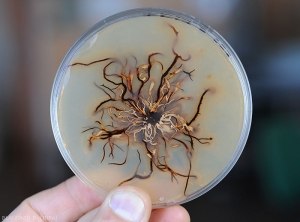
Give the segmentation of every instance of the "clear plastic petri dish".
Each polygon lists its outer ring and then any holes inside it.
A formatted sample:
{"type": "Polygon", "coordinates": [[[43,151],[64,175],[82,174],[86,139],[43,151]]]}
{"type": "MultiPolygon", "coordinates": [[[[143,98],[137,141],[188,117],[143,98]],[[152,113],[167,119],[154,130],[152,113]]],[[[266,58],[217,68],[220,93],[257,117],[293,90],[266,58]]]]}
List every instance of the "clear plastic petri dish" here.
{"type": "Polygon", "coordinates": [[[67,53],[58,70],[54,81],[51,99],[51,119],[54,135],[60,151],[66,162],[75,174],[85,183],[99,192],[105,194],[115,187],[128,184],[140,187],[149,193],[154,209],[187,202],[207,192],[222,180],[232,168],[241,154],[247,140],[251,123],[252,109],[251,92],[245,71],[239,59],[231,47],[215,30],[194,17],[174,10],[157,8],[142,8],[125,11],[106,18],[92,27],[79,38],[67,53]]]}

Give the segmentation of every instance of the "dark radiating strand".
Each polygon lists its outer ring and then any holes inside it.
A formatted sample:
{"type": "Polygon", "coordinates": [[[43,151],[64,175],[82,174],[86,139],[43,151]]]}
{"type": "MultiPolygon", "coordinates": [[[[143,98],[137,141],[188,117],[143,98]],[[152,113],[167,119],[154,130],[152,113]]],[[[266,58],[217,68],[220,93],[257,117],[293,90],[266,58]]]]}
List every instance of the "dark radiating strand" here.
{"type": "Polygon", "coordinates": [[[139,159],[139,163],[133,176],[130,178],[120,183],[119,186],[134,179],[135,178],[141,179],[145,179],[149,178],[152,174],[153,170],[151,169],[153,169],[152,165],[152,161],[150,159],[150,173],[148,175],[144,176],[139,175],[137,174],[139,167],[141,163],[141,160],[140,153],[137,149],[139,159]]]}
{"type": "Polygon", "coordinates": [[[197,108],[196,112],[192,119],[191,118],[190,122],[187,123],[188,126],[195,121],[198,115],[200,115],[200,108],[204,97],[209,90],[208,88],[207,90],[205,90],[201,97],[199,102],[197,108]]]}
{"type": "Polygon", "coordinates": [[[106,59],[96,60],[95,61],[88,63],[82,63],[80,62],[74,63],[68,66],[77,66],[75,65],[89,66],[93,64],[109,60],[112,58],[104,58],[106,59]]]}

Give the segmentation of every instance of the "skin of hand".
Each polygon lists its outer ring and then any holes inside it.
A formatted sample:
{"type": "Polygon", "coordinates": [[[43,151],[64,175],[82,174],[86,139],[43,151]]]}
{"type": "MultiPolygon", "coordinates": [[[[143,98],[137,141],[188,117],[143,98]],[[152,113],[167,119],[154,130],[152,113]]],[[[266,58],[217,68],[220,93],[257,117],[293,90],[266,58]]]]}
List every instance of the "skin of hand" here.
{"type": "Polygon", "coordinates": [[[76,177],[73,177],[53,188],[38,193],[26,199],[8,216],[3,221],[81,221],[94,221],[133,222],[137,221],[146,222],[187,222],[191,220],[188,213],[182,206],[173,206],[166,208],[152,210],[151,200],[149,196],[146,192],[139,188],[131,186],[120,186],[111,191],[106,197],[92,190],[85,185],[76,177]]]}

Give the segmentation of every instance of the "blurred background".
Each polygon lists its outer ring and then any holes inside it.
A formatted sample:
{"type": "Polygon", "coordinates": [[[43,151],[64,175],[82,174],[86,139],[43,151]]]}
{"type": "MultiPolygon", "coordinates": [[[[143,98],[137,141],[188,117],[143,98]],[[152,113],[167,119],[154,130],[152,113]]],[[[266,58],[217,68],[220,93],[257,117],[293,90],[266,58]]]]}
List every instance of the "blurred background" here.
{"type": "Polygon", "coordinates": [[[69,0],[51,1],[29,0],[0,0],[0,180],[0,216],[8,215],[23,199],[37,192],[55,185],[73,175],[60,155],[52,133],[49,110],[51,88],[58,67],[67,51],[83,32],[100,20],[117,12],[138,7],[165,7],[181,11],[199,18],[214,28],[229,42],[240,58],[248,75],[253,97],[253,123],[248,142],[241,157],[234,168],[222,182],[203,196],[183,205],[189,212],[193,221],[300,221],[300,7],[300,1],[296,0],[164,0],[129,0],[91,1],[69,0]]]}

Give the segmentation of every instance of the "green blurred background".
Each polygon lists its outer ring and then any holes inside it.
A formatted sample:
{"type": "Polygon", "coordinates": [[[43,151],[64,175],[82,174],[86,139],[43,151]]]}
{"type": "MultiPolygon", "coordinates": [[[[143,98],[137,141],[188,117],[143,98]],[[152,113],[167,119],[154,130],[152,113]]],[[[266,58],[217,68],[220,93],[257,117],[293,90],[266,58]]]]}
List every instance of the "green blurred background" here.
{"type": "Polygon", "coordinates": [[[155,0],[150,1],[142,0],[85,0],[51,0],[0,0],[0,180],[0,216],[8,215],[23,199],[39,191],[51,187],[73,175],[62,158],[55,143],[50,123],[49,106],[51,89],[56,70],[67,51],[83,32],[100,20],[115,13],[128,9],[140,7],[165,7],[181,11],[199,18],[219,32],[235,50],[244,65],[252,89],[253,101],[253,123],[248,142],[242,155],[234,168],[223,181],[206,194],[184,205],[189,212],[193,221],[300,221],[300,7],[300,0],[155,0]]]}

